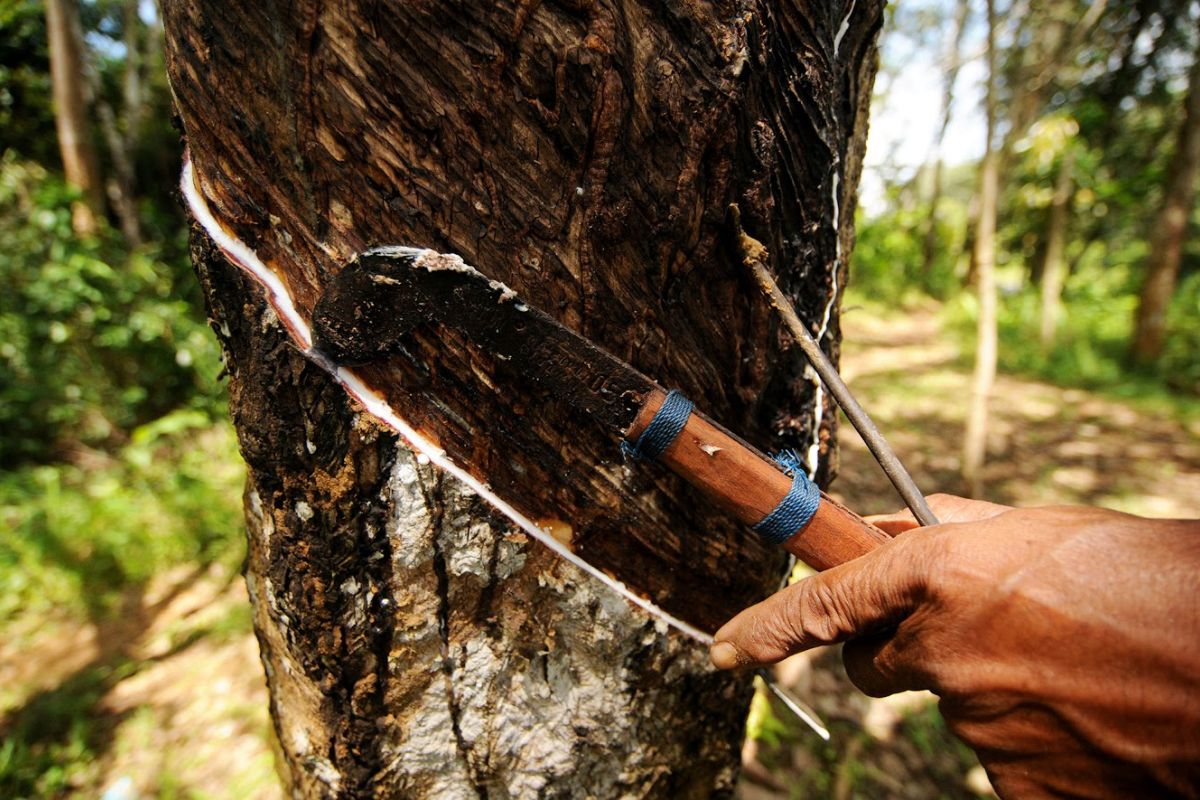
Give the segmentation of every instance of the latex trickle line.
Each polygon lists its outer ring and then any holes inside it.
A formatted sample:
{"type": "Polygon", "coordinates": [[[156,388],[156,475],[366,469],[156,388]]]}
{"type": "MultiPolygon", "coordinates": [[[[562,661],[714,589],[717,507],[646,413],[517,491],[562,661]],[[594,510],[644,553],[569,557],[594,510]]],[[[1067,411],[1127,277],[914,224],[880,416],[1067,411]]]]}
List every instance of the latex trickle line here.
{"type": "MultiPolygon", "coordinates": [[[[842,257],[840,233],[840,176],[838,172],[838,165],[835,161],[831,180],[832,226],[835,239],[835,259],[832,270],[832,282],[830,298],[824,309],[820,326],[814,337],[818,347],[827,331],[832,318],[832,312],[837,302],[840,288],[838,283],[842,257]]],[[[807,453],[808,477],[814,481],[819,461],[820,441],[820,429],[823,422],[825,389],[823,384],[813,367],[809,364],[805,371],[805,377],[811,381],[814,387],[814,405],[811,443],[807,453]]]]}
{"type": "Polygon", "coordinates": [[[248,273],[267,290],[269,302],[282,319],[304,355],[332,376],[374,417],[400,434],[415,451],[471,488],[502,514],[536,540],[647,613],[700,643],[711,645],[713,640],[711,636],[634,593],[621,582],[610,577],[584,560],[492,491],[490,487],[458,465],[439,447],[427,439],[398,415],[381,395],[372,389],[351,369],[337,365],[313,348],[310,326],[299,313],[285,284],[265,264],[250,247],[227,232],[215,217],[195,183],[190,153],[185,151],[181,182],[181,191],[193,215],[227,259],[248,273]]]}
{"type": "Polygon", "coordinates": [[[835,35],[834,42],[834,56],[837,57],[839,52],[841,43],[849,28],[851,17],[855,8],[856,0],[851,0],[848,10],[840,25],[838,30],[835,35]]]}
{"type": "MultiPolygon", "coordinates": [[[[835,161],[832,171],[832,212],[836,257],[833,267],[833,282],[830,300],[826,306],[820,328],[815,336],[818,346],[827,331],[833,309],[838,297],[838,275],[841,263],[840,214],[839,192],[840,188],[840,175],[835,161]]],[[[819,459],[820,441],[820,429],[823,419],[825,389],[815,371],[809,366],[804,374],[813,384],[815,389],[812,442],[808,451],[808,473],[810,479],[815,479],[819,459]]],[[[838,57],[842,41],[849,29],[850,23],[856,4],[856,0],[852,0],[835,34],[833,45],[834,59],[838,57]]]]}
{"type": "MultiPolygon", "coordinates": [[[[830,301],[826,307],[820,328],[815,337],[818,345],[827,330],[833,307],[837,300],[838,292],[838,273],[841,262],[840,217],[839,198],[840,178],[835,161],[832,177],[832,201],[836,256],[833,272],[833,285],[830,301]]],[[[813,439],[808,452],[809,478],[815,479],[819,459],[820,437],[820,427],[823,421],[824,385],[810,366],[806,371],[806,375],[815,387],[815,401],[813,431],[813,439]]],[[[833,44],[834,58],[838,57],[842,41],[848,31],[857,0],[851,0],[849,7],[835,35],[833,44]]]]}

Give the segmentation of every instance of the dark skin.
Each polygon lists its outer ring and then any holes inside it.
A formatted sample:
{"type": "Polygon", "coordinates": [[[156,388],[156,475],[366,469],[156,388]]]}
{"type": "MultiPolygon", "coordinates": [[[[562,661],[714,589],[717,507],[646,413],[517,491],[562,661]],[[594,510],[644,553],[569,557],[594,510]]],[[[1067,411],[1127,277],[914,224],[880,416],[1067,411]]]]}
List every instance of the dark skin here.
{"type": "Polygon", "coordinates": [[[1200,521],[1146,519],[1108,510],[1074,507],[1019,509],[939,494],[929,501],[942,524],[921,529],[907,512],[872,520],[896,539],[867,555],[797,583],[738,615],[717,632],[711,658],[720,669],[768,664],[819,645],[846,642],[842,655],[851,680],[867,694],[878,697],[905,690],[928,689],[939,696],[941,711],[956,734],[975,750],[1001,798],[1073,797],[1100,798],[1200,796],[1200,521]]]}

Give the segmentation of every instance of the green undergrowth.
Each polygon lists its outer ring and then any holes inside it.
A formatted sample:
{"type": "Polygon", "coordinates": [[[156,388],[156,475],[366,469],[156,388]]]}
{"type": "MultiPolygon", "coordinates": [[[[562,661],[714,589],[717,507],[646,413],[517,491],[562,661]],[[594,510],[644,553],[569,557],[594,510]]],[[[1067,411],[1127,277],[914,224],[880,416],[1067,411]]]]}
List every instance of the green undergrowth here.
{"type": "Polygon", "coordinates": [[[186,228],[170,218],[146,228],[147,243],[131,248],[118,233],[104,225],[94,236],[81,237],[72,232],[70,202],[75,196],[60,179],[39,165],[19,160],[10,150],[0,156],[0,464],[61,462],[79,447],[111,451],[128,442],[131,431],[179,409],[197,410],[213,421],[226,415],[218,378],[221,371],[219,348],[205,321],[199,287],[189,265],[186,228]]]}
{"type": "MultiPolygon", "coordinates": [[[[980,796],[969,787],[967,776],[979,764],[975,756],[951,731],[933,703],[909,711],[883,739],[870,734],[858,717],[861,711],[845,706],[841,713],[833,714],[819,706],[831,733],[830,741],[823,740],[760,687],[753,703],[746,734],[758,743],[757,758],[775,780],[784,785],[790,798],[841,797],[884,797],[915,796],[969,800],[980,796]]],[[[836,653],[830,653],[821,669],[842,675],[836,653]]],[[[854,694],[848,685],[839,688],[837,693],[854,694]]]]}
{"type": "Polygon", "coordinates": [[[24,614],[84,615],[98,621],[114,611],[123,592],[174,566],[228,560],[239,561],[243,548],[239,505],[244,468],[238,456],[233,433],[228,423],[212,423],[203,412],[182,410],[133,430],[129,444],[112,454],[92,451],[73,463],[26,465],[0,474],[0,522],[7,533],[0,541],[0,582],[7,590],[0,594],[0,624],[24,614]]]}
{"type": "MultiPolygon", "coordinates": [[[[111,636],[136,636],[122,615],[144,605],[151,579],[175,568],[192,575],[218,564],[222,573],[235,576],[244,552],[240,499],[244,470],[229,423],[212,423],[204,413],[184,409],[133,430],[128,445],[110,454],[92,452],[77,463],[27,465],[0,474],[0,524],[6,532],[0,543],[0,635],[19,651],[39,652],[49,639],[77,636],[90,626],[99,632],[94,654],[84,666],[39,689],[43,679],[37,670],[17,670],[24,678],[4,688],[0,701],[0,797],[76,796],[82,787],[95,786],[100,763],[127,720],[103,710],[102,698],[118,683],[152,665],[137,659],[111,636]]],[[[219,642],[249,631],[249,609],[240,605],[213,619],[179,622],[166,630],[168,650],[180,650],[200,640],[219,642]]]]}
{"type": "MultiPolygon", "coordinates": [[[[1140,368],[1130,363],[1129,352],[1136,302],[1135,295],[1107,289],[1099,279],[1090,281],[1081,276],[1071,282],[1053,344],[1044,348],[1039,341],[1040,299],[1035,291],[1028,289],[1000,297],[998,366],[1003,372],[1036,378],[1063,387],[1084,389],[1127,402],[1143,410],[1188,421],[1200,418],[1200,337],[1200,331],[1187,324],[1184,306],[1193,306],[1191,319],[1200,307],[1200,274],[1182,285],[1172,305],[1166,349],[1160,362],[1154,368],[1140,368]]],[[[966,361],[972,359],[978,303],[972,294],[962,294],[944,307],[947,332],[955,336],[966,361]]]]}
{"type": "MultiPolygon", "coordinates": [[[[1154,369],[1140,369],[1129,363],[1128,354],[1136,297],[1100,283],[1079,278],[1072,281],[1053,345],[1044,349],[1039,342],[1040,300],[1035,290],[1029,289],[1002,294],[1000,301],[998,369],[1003,373],[1031,378],[1062,387],[1082,389],[1129,403],[1140,410],[1189,422],[1200,418],[1200,333],[1186,323],[1200,310],[1200,274],[1187,280],[1177,293],[1169,323],[1170,335],[1162,363],[1154,369]]],[[[877,299],[865,287],[849,286],[843,305],[846,313],[884,319],[933,313],[941,321],[945,335],[958,346],[960,369],[972,369],[978,305],[974,294],[962,291],[942,304],[916,292],[886,303],[877,299]]]]}

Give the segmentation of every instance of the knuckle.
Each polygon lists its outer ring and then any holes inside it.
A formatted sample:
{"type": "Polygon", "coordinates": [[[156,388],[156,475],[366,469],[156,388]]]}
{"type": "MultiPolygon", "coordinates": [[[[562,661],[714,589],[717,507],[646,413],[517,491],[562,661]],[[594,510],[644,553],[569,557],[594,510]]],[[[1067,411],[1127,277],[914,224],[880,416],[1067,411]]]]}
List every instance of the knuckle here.
{"type": "Polygon", "coordinates": [[[936,493],[926,497],[927,503],[934,512],[940,518],[953,516],[954,512],[962,507],[964,503],[964,498],[954,495],[946,493],[936,493]]]}
{"type": "Polygon", "coordinates": [[[938,531],[928,534],[928,546],[923,549],[918,557],[919,563],[915,565],[924,572],[930,594],[940,596],[953,592],[971,572],[968,566],[975,558],[972,543],[952,532],[938,531]]]}
{"type": "Polygon", "coordinates": [[[794,651],[796,644],[790,635],[790,628],[786,615],[774,614],[757,615],[752,621],[738,645],[744,654],[759,663],[767,663],[777,661],[794,651]]]}
{"type": "Polygon", "coordinates": [[[852,633],[849,616],[845,604],[840,595],[831,585],[823,581],[814,581],[807,587],[807,591],[798,592],[793,604],[792,612],[788,615],[795,626],[793,633],[794,638],[811,646],[818,644],[828,644],[839,640],[852,633]]]}

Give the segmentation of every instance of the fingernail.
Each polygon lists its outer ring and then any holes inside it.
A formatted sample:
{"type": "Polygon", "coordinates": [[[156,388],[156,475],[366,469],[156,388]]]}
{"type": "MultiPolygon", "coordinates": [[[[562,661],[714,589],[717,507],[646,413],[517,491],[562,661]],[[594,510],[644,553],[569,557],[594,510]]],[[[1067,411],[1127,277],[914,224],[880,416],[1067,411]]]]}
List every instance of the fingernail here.
{"type": "Polygon", "coordinates": [[[737,667],[741,662],[740,654],[736,646],[729,642],[717,642],[710,650],[710,659],[713,665],[719,669],[725,670],[737,667]]]}

